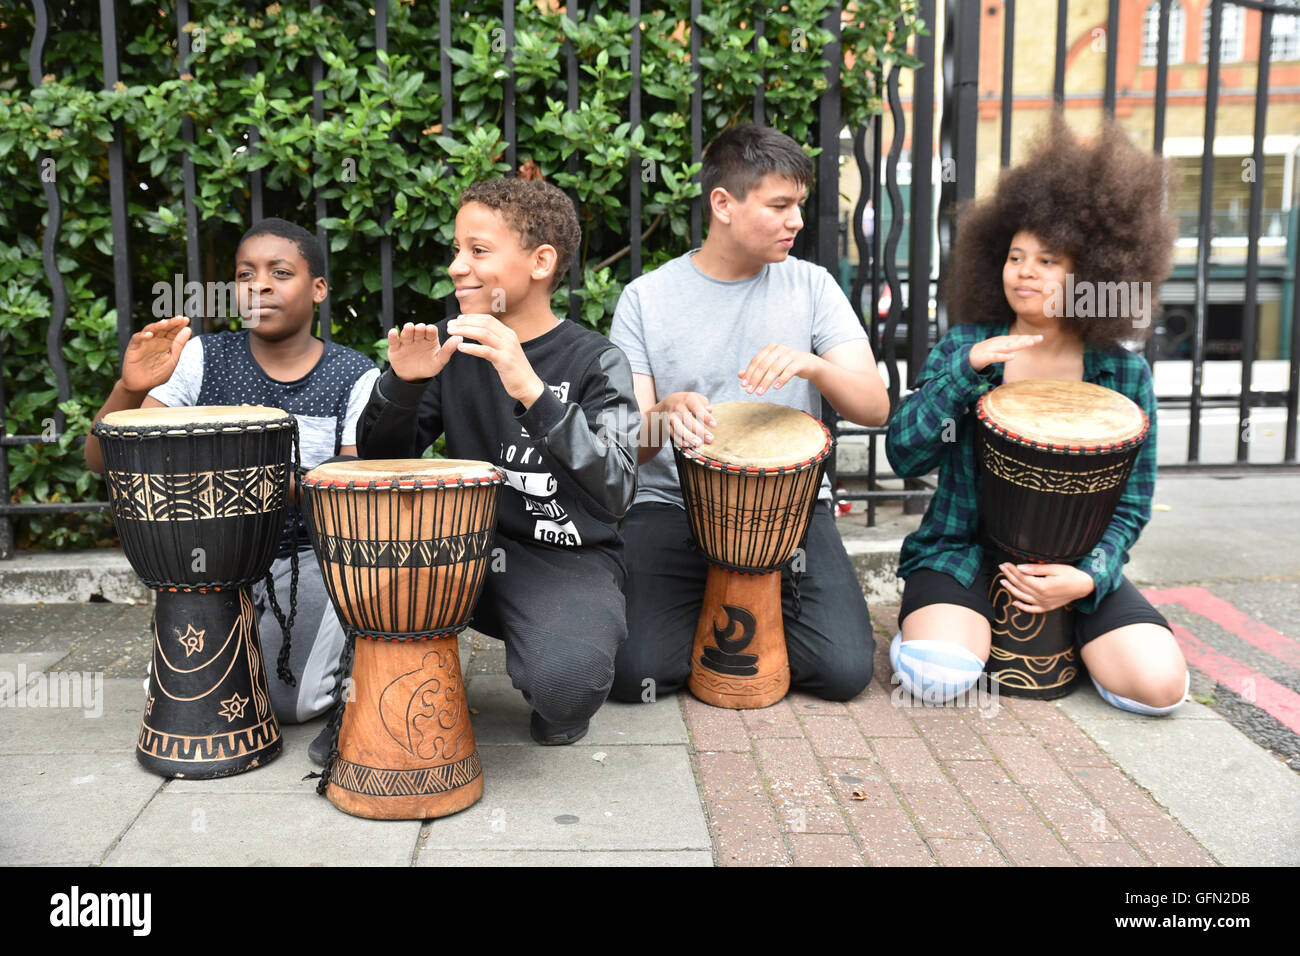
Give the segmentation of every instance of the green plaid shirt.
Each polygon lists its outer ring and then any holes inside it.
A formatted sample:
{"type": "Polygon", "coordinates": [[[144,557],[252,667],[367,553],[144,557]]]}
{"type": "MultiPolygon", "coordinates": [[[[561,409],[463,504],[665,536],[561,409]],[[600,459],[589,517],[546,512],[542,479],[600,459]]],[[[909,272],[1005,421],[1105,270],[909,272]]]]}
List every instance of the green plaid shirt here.
{"type": "MultiPolygon", "coordinates": [[[[978,373],[968,362],[972,346],[983,339],[1008,334],[1009,324],[956,324],[932,350],[920,374],[916,389],[902,402],[890,421],[885,452],[897,475],[914,478],[938,469],[938,485],[919,529],[904,540],[898,573],[903,578],[918,568],[929,568],[948,574],[970,588],[985,557],[979,542],[979,504],[974,433],[974,405],[982,393],[1002,383],[1003,365],[999,362],[978,373]]],[[[1074,605],[1085,614],[1094,611],[1098,602],[1119,587],[1128,553],[1150,517],[1156,472],[1156,403],[1150,369],[1143,358],[1120,347],[1105,350],[1085,346],[1083,380],[1118,391],[1138,404],[1150,418],[1150,433],[1139,454],[1116,511],[1097,549],[1075,565],[1094,579],[1095,591],[1074,605]]]]}

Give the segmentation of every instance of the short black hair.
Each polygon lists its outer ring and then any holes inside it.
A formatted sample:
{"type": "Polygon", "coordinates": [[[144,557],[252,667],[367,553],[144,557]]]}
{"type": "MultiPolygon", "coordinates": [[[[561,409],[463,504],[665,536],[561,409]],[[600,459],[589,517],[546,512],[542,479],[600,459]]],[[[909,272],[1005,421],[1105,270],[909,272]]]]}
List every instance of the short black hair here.
{"type": "Polygon", "coordinates": [[[709,207],[709,197],[715,188],[721,187],[737,199],[743,201],[751,189],[759,185],[766,175],[775,174],[804,186],[811,186],[814,170],[810,158],[793,138],[772,128],[748,124],[741,124],[725,130],[708,145],[703,156],[700,179],[705,207],[709,207]]]}
{"type": "Polygon", "coordinates": [[[516,178],[499,178],[476,183],[466,188],[460,195],[458,205],[462,207],[468,203],[479,203],[496,211],[511,229],[519,235],[523,248],[531,250],[548,243],[557,250],[557,262],[551,279],[550,292],[557,288],[577,256],[581,240],[581,232],[574,204],[561,189],[543,180],[528,180],[516,178]]]}
{"type": "Polygon", "coordinates": [[[248,239],[261,235],[273,235],[294,242],[308,265],[310,275],[313,279],[325,276],[326,264],[324,252],[317,238],[306,229],[296,224],[280,218],[271,217],[260,220],[247,230],[241,238],[239,244],[240,248],[248,239]]]}

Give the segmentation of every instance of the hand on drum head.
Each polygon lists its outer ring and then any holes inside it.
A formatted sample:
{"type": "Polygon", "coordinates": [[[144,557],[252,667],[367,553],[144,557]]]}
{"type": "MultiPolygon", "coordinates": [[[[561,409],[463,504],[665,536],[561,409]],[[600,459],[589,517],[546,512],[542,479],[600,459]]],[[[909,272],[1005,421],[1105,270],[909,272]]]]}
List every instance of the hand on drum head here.
{"type": "Polygon", "coordinates": [[[1004,562],[998,565],[1003,577],[1002,585],[1014,599],[1013,606],[1031,613],[1048,613],[1092,593],[1096,584],[1089,574],[1072,566],[1059,564],[1019,565],[1004,562]]]}
{"type": "Polygon", "coordinates": [[[388,332],[388,359],[394,373],[400,378],[409,382],[426,380],[440,374],[463,340],[460,336],[451,335],[445,344],[440,345],[439,336],[435,325],[407,323],[399,332],[395,327],[388,332]]]}
{"type": "Polygon", "coordinates": [[[755,355],[747,368],[738,373],[742,385],[749,393],[762,395],[770,387],[779,388],[795,377],[807,377],[818,359],[809,352],[796,350],[784,345],[769,344],[755,355]]]}
{"type": "Polygon", "coordinates": [[[192,334],[188,317],[181,315],[148,324],[139,332],[133,335],[123,356],[121,380],[124,388],[131,392],[143,393],[168,381],[176,368],[182,349],[192,334]]]}
{"type": "Polygon", "coordinates": [[[971,348],[969,359],[972,368],[976,371],[982,371],[992,364],[1012,361],[1018,352],[1037,344],[1042,341],[1042,335],[1006,335],[992,337],[977,343],[971,348]]]}
{"type": "Polygon", "coordinates": [[[713,442],[713,436],[709,429],[716,426],[707,397],[697,392],[680,392],[670,394],[659,403],[660,420],[651,426],[659,445],[664,444],[664,437],[669,437],[682,447],[692,447],[713,442]],[[666,421],[670,430],[670,436],[659,436],[657,426],[666,421]]]}

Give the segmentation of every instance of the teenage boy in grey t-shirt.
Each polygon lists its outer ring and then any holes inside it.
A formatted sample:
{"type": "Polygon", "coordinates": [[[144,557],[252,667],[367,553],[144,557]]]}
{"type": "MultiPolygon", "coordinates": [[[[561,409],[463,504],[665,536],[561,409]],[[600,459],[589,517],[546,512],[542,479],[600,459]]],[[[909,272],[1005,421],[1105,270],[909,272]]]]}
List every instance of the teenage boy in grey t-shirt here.
{"type": "MultiPolygon", "coordinates": [[[[712,441],[710,403],[745,399],[789,405],[820,417],[823,396],[845,420],[879,426],[888,418],[889,402],[866,337],[847,299],[824,268],[788,256],[795,236],[804,225],[800,209],[814,170],[805,153],[792,139],[770,128],[743,125],[724,132],[707,148],[700,176],[711,217],[704,245],[629,283],[618,303],[609,338],[628,355],[643,423],[637,495],[624,524],[629,638],[619,652],[611,698],[638,701],[650,686],[657,695],[681,688],[689,675],[691,649],[708,567],[692,547],[669,439],[706,446],[712,441]]],[[[805,570],[795,583],[801,608],[797,616],[789,571],[783,569],[783,612],[793,687],[833,701],[852,698],[865,688],[872,674],[874,643],[866,603],[831,516],[829,488],[824,486],[807,535],[805,570]]]]}

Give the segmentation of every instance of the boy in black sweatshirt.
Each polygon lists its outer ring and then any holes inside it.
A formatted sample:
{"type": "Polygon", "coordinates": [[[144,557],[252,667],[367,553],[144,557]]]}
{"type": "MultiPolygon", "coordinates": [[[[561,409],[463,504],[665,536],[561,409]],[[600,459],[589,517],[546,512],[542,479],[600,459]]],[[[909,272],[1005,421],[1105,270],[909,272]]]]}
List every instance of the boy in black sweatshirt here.
{"type": "Polygon", "coordinates": [[[568,744],[580,739],[611,688],[616,652],[627,635],[622,542],[616,523],[629,508],[635,484],[638,413],[628,361],[604,336],[553,315],[549,298],[578,251],[580,231],[573,205],[560,189],[540,181],[501,179],[474,185],[461,194],[450,270],[462,314],[434,325],[413,324],[388,332],[390,367],[376,384],[362,418],[357,442],[362,458],[416,458],[444,433],[448,457],[490,461],[505,472],[496,539],[505,561],[494,560],[472,622],[474,629],[505,641],[508,674],[533,709],[530,731],[539,744],[568,744]]]}

